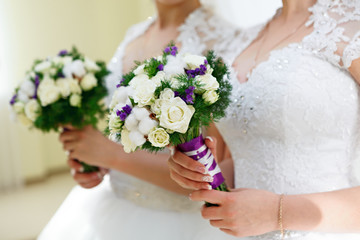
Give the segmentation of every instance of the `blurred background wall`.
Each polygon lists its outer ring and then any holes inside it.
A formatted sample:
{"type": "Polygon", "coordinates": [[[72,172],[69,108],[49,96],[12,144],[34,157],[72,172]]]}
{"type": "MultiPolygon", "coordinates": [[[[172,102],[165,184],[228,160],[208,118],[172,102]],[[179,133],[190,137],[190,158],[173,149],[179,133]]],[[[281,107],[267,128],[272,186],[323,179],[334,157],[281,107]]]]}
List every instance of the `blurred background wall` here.
{"type": "MultiPolygon", "coordinates": [[[[66,169],[65,156],[57,139],[58,135],[54,133],[48,134],[43,134],[37,131],[30,131],[18,124],[12,123],[9,118],[8,105],[12,90],[22,79],[26,70],[30,67],[34,59],[56,54],[60,49],[68,49],[75,45],[90,58],[108,61],[121,41],[128,27],[135,23],[143,20],[155,13],[152,0],[66,0],[59,1],[46,0],[0,0],[0,124],[1,128],[0,139],[0,191],[21,185],[22,180],[31,181],[42,179],[52,173],[66,169]]],[[[228,20],[241,26],[246,27],[260,23],[271,17],[275,9],[280,6],[280,0],[205,0],[204,2],[211,6],[228,20]]]]}

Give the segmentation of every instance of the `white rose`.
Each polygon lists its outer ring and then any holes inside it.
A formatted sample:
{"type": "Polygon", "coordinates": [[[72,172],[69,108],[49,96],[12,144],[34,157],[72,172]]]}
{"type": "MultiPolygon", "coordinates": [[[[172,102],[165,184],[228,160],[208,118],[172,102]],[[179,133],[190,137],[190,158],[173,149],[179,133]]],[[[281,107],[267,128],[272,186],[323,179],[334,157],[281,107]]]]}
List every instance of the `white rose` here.
{"type": "Polygon", "coordinates": [[[136,103],[138,103],[139,106],[151,105],[155,97],[154,93],[156,89],[156,87],[155,83],[150,80],[146,80],[148,81],[144,81],[141,85],[138,85],[134,90],[134,94],[133,98],[136,103]]]}
{"type": "Polygon", "coordinates": [[[60,91],[58,87],[56,87],[55,82],[53,79],[48,78],[44,78],[44,80],[40,82],[38,90],[38,96],[41,102],[42,107],[43,106],[46,106],[57,101],[60,97],[60,91]]]}
{"type": "Polygon", "coordinates": [[[56,81],[56,85],[59,89],[62,96],[62,97],[66,98],[67,97],[71,94],[70,83],[68,79],[61,78],[63,79],[57,79],[56,81]]]}
{"type": "Polygon", "coordinates": [[[82,99],[81,95],[77,94],[72,94],[69,100],[71,106],[76,107],[80,107],[81,105],[81,99],[82,99]]]}
{"type": "Polygon", "coordinates": [[[165,72],[161,71],[159,71],[152,79],[151,77],[151,81],[153,81],[156,85],[158,88],[161,84],[161,82],[163,79],[164,81],[166,76],[165,72]]]}
{"type": "Polygon", "coordinates": [[[31,126],[33,123],[33,121],[32,121],[28,118],[24,115],[26,114],[21,114],[17,116],[17,118],[20,122],[22,124],[27,127],[31,126]]]}
{"type": "Polygon", "coordinates": [[[160,124],[163,127],[177,132],[184,133],[188,130],[188,127],[191,119],[195,111],[194,107],[186,104],[180,97],[176,97],[174,98],[169,100],[163,103],[161,107],[160,124]]]}
{"type": "Polygon", "coordinates": [[[131,113],[125,120],[125,126],[128,130],[133,131],[137,130],[138,129],[138,125],[139,121],[138,121],[133,113],[131,113]]]}
{"type": "Polygon", "coordinates": [[[34,96],[35,92],[35,84],[30,80],[26,80],[22,82],[19,90],[20,91],[30,97],[34,96]]]}
{"type": "Polygon", "coordinates": [[[20,90],[17,94],[18,95],[17,97],[19,100],[20,101],[24,103],[28,102],[30,99],[28,95],[20,90]]]}
{"type": "Polygon", "coordinates": [[[88,58],[85,58],[85,62],[84,63],[86,70],[90,71],[91,72],[95,72],[100,70],[100,67],[96,64],[97,63],[88,58]]]}
{"type": "Polygon", "coordinates": [[[88,74],[86,74],[80,82],[80,84],[82,88],[84,91],[88,91],[92,89],[98,85],[96,77],[95,78],[94,74],[90,73],[88,74]]]}
{"type": "Polygon", "coordinates": [[[125,105],[129,97],[129,94],[131,90],[130,88],[132,87],[120,87],[116,89],[112,97],[112,99],[109,107],[111,108],[109,109],[113,109],[116,105],[120,103],[125,105]]]}
{"type": "Polygon", "coordinates": [[[196,79],[197,83],[201,84],[201,90],[209,91],[210,90],[217,90],[219,88],[219,84],[216,78],[214,77],[210,74],[206,74],[204,75],[200,75],[196,76],[195,81],[196,79]]]}
{"type": "Polygon", "coordinates": [[[35,121],[36,119],[39,115],[41,108],[41,107],[37,101],[38,100],[32,99],[25,105],[25,113],[26,117],[32,121],[35,121]]]}
{"type": "Polygon", "coordinates": [[[35,66],[34,70],[37,72],[39,72],[44,73],[49,71],[51,67],[51,62],[49,61],[44,61],[40,63],[35,66]]]}
{"type": "Polygon", "coordinates": [[[130,132],[126,129],[123,129],[121,132],[121,144],[123,145],[125,153],[130,153],[135,151],[137,147],[131,140],[129,136],[130,132]]]}
{"type": "Polygon", "coordinates": [[[72,57],[68,56],[60,57],[62,56],[57,56],[53,58],[52,61],[55,65],[64,65],[72,62],[72,57]]]}
{"type": "Polygon", "coordinates": [[[160,114],[161,110],[162,100],[158,99],[154,100],[156,101],[151,105],[151,111],[157,115],[160,114]]]}
{"type": "Polygon", "coordinates": [[[139,124],[138,128],[140,133],[142,133],[144,135],[148,135],[151,130],[155,128],[158,124],[158,122],[148,117],[149,118],[142,119],[139,124]]]}
{"type": "Polygon", "coordinates": [[[164,100],[169,100],[175,97],[175,94],[171,89],[167,88],[163,90],[160,94],[160,95],[159,99],[164,100]]]}
{"type": "Polygon", "coordinates": [[[132,112],[137,120],[139,121],[143,119],[148,118],[150,114],[148,110],[146,108],[140,107],[134,107],[132,110],[132,112]]]}
{"type": "Polygon", "coordinates": [[[202,97],[207,103],[212,104],[216,102],[219,98],[219,96],[217,92],[213,90],[209,90],[211,91],[206,91],[202,96],[202,97]]]}
{"type": "Polygon", "coordinates": [[[140,74],[136,76],[130,81],[129,85],[134,89],[136,89],[138,86],[144,84],[142,83],[149,80],[149,79],[148,75],[144,74],[140,74]]]}
{"type": "Polygon", "coordinates": [[[146,141],[145,137],[144,136],[144,135],[137,131],[130,131],[129,136],[130,140],[135,144],[133,145],[139,146],[143,145],[146,141]]]}
{"type": "Polygon", "coordinates": [[[189,69],[193,70],[200,67],[200,65],[203,65],[206,58],[203,56],[188,54],[186,54],[183,58],[183,59],[187,66],[187,69],[189,69]]]}
{"type": "Polygon", "coordinates": [[[136,75],[145,74],[144,67],[146,66],[143,64],[139,66],[132,72],[136,75]]]}
{"type": "Polygon", "coordinates": [[[14,103],[13,106],[12,106],[15,112],[15,113],[19,114],[24,112],[24,106],[25,106],[23,102],[17,101],[19,102],[14,103]]]}
{"type": "Polygon", "coordinates": [[[70,92],[73,94],[81,94],[82,91],[80,85],[79,86],[79,81],[77,79],[69,78],[68,79],[70,90],[70,92]]]}
{"type": "Polygon", "coordinates": [[[110,116],[109,119],[109,126],[111,133],[119,133],[121,129],[122,124],[120,119],[114,111],[110,116]]]}
{"type": "Polygon", "coordinates": [[[184,68],[187,66],[180,55],[178,55],[175,57],[171,55],[170,55],[168,56],[167,57],[167,63],[164,67],[164,73],[169,77],[174,76],[185,73],[184,68]]]}
{"type": "Polygon", "coordinates": [[[166,147],[168,144],[169,146],[169,141],[170,137],[168,133],[162,128],[155,128],[148,136],[148,140],[150,141],[153,146],[158,147],[166,147]]]}

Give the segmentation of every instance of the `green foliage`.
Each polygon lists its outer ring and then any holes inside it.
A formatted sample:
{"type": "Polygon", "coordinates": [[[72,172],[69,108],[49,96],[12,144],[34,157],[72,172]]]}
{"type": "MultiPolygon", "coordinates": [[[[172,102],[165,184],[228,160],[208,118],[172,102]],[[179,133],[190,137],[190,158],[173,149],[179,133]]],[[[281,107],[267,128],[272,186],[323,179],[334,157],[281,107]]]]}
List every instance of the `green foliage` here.
{"type": "Polygon", "coordinates": [[[151,78],[155,76],[159,70],[158,68],[161,63],[162,65],[162,61],[160,61],[154,58],[151,58],[149,62],[147,62],[146,66],[145,64],[144,70],[147,74],[149,78],[151,78]]]}

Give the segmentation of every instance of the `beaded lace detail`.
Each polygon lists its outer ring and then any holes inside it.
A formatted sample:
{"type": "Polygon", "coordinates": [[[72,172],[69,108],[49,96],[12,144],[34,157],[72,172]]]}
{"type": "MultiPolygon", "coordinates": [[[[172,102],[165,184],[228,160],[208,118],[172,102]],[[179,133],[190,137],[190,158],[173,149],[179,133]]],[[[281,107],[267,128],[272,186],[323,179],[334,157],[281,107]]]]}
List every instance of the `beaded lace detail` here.
{"type": "MultiPolygon", "coordinates": [[[[308,24],[314,24],[314,31],[300,42],[271,52],[269,59],[259,64],[251,73],[246,83],[240,85],[235,73],[232,74],[233,88],[232,103],[228,109],[227,117],[221,121],[217,125],[231,152],[235,168],[235,187],[240,188],[251,188],[268,190],[280,194],[297,194],[330,191],[360,185],[354,174],[354,165],[360,162],[360,143],[359,139],[360,121],[359,86],[346,69],[353,60],[360,57],[359,33],[355,33],[360,28],[347,30],[346,26],[359,26],[359,1],[328,1],[320,0],[309,10],[313,13],[308,24]],[[334,14],[342,17],[335,20],[334,14]],[[356,34],[350,36],[345,34],[352,32],[356,34]]],[[[360,234],[325,234],[288,231],[285,239],[313,240],[360,239],[360,234]]],[[[280,239],[279,233],[270,233],[248,239],[271,240],[280,239]]]]}

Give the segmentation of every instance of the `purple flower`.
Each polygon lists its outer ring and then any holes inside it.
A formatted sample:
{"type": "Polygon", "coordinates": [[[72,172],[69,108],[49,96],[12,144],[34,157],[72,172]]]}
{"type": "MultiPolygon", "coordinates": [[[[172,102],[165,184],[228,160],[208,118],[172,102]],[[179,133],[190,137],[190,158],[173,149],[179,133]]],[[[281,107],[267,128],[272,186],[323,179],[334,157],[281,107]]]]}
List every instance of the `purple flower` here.
{"type": "Polygon", "coordinates": [[[160,71],[163,71],[164,67],[164,65],[162,64],[158,64],[160,65],[156,68],[160,71]]]}
{"type": "Polygon", "coordinates": [[[170,47],[166,47],[164,51],[166,53],[170,53],[171,49],[170,51],[170,47]]]}
{"type": "Polygon", "coordinates": [[[171,53],[172,56],[176,56],[177,52],[176,50],[172,50],[171,53]]]}
{"type": "Polygon", "coordinates": [[[179,49],[175,46],[173,46],[172,49],[173,51],[177,51],[179,49]]]}
{"type": "Polygon", "coordinates": [[[14,105],[16,101],[17,97],[17,94],[14,94],[10,101],[10,105],[14,105]]]}
{"type": "Polygon", "coordinates": [[[33,99],[37,99],[37,93],[40,82],[40,79],[38,75],[36,75],[35,78],[35,90],[33,98],[32,96],[33,99]]]}
{"type": "Polygon", "coordinates": [[[119,117],[120,117],[121,122],[122,121],[125,121],[126,117],[128,116],[125,112],[121,112],[119,117]]]}
{"type": "Polygon", "coordinates": [[[187,95],[186,97],[186,101],[185,102],[189,104],[194,104],[193,100],[194,100],[192,95],[187,95]]]}
{"type": "Polygon", "coordinates": [[[131,115],[129,114],[133,111],[132,110],[131,106],[127,105],[123,107],[122,109],[127,115],[131,115]]]}
{"type": "Polygon", "coordinates": [[[62,72],[58,72],[57,76],[60,78],[65,78],[65,76],[62,72]]]}
{"type": "Polygon", "coordinates": [[[178,91],[174,91],[174,96],[176,97],[180,96],[179,92],[178,91]]]}
{"type": "Polygon", "coordinates": [[[206,60],[204,60],[204,65],[207,65],[208,63],[208,61],[206,60]]]}
{"type": "Polygon", "coordinates": [[[125,80],[123,77],[120,81],[120,83],[116,85],[117,88],[121,87],[123,84],[123,83],[125,80]]]}
{"type": "Polygon", "coordinates": [[[122,111],[118,110],[116,112],[117,116],[120,116],[121,112],[122,111]]]}
{"type": "Polygon", "coordinates": [[[61,50],[58,55],[60,56],[64,56],[68,54],[68,51],[66,50],[61,50]]]}

